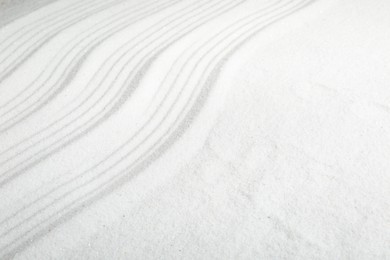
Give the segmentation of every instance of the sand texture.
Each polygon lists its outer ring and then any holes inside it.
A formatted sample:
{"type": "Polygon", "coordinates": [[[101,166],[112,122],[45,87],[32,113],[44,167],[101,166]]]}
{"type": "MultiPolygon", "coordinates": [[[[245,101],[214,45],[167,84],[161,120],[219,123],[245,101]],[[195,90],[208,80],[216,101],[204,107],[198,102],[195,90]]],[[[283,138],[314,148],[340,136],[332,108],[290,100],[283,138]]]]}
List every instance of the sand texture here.
{"type": "Polygon", "coordinates": [[[0,0],[0,259],[329,259],[390,259],[390,2],[382,0],[40,0],[0,0]]]}

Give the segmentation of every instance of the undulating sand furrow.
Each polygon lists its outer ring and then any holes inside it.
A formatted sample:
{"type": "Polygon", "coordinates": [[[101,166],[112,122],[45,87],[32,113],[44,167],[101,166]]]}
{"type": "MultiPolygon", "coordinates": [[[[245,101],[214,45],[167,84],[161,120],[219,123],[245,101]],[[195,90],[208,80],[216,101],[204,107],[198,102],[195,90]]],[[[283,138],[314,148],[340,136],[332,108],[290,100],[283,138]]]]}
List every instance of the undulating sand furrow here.
{"type": "MultiPolygon", "coordinates": [[[[134,42],[130,41],[127,45],[122,47],[119,53],[115,53],[117,58],[111,64],[107,72],[97,71],[91,84],[94,88],[89,88],[90,92],[87,91],[78,97],[84,97],[77,103],[69,107],[69,112],[65,110],[66,114],[50,124],[41,131],[33,135],[34,138],[29,138],[1,153],[0,157],[5,158],[1,162],[5,169],[0,176],[2,185],[15,174],[20,174],[23,169],[49,155],[71,141],[71,137],[79,135],[88,130],[89,125],[94,126],[99,120],[103,120],[116,110],[119,109],[120,104],[124,102],[123,97],[127,97],[132,90],[136,87],[131,82],[137,78],[137,71],[150,62],[148,60],[153,58],[167,46],[175,41],[204,22],[208,19],[212,18],[213,13],[209,14],[200,9],[195,9],[198,11],[191,15],[179,12],[179,20],[173,19],[171,23],[167,22],[162,24],[160,22],[156,23],[157,28],[153,28],[152,32],[138,39],[134,42]],[[115,69],[118,70],[118,64],[124,64],[118,74],[110,75],[111,70],[115,69]],[[172,32],[163,31],[168,28],[167,24],[172,27],[172,32]],[[95,80],[101,78],[100,82],[96,84],[95,80]],[[148,40],[148,44],[144,41],[144,37],[148,40]],[[193,22],[189,27],[186,23],[193,22]],[[116,86],[121,87],[115,92],[116,86]],[[163,42],[157,42],[160,38],[163,42]],[[195,20],[191,21],[192,15],[195,20]],[[169,38],[165,38],[168,34],[169,38]],[[167,33],[172,33],[172,36],[167,33]]],[[[234,1],[230,2],[233,6],[227,4],[219,0],[218,5],[212,4],[210,10],[218,13],[222,13],[242,1],[234,1]],[[222,10],[220,5],[223,5],[222,10]]]]}
{"type": "Polygon", "coordinates": [[[26,117],[45,105],[53,99],[61,92],[72,79],[72,75],[92,51],[107,38],[114,34],[119,32],[134,23],[157,12],[174,4],[176,2],[161,2],[155,3],[149,3],[145,6],[137,8],[133,6],[120,6],[119,13],[112,16],[112,19],[104,19],[74,37],[70,40],[64,43],[63,47],[59,48],[59,53],[49,61],[45,68],[43,68],[40,74],[29,84],[18,92],[14,98],[8,101],[0,110],[1,131],[5,131],[11,127],[15,126],[26,117]],[[147,9],[150,5],[150,10],[147,9]]]}
{"type": "Polygon", "coordinates": [[[49,40],[62,31],[93,15],[110,7],[119,2],[118,0],[110,1],[99,1],[93,0],[91,1],[82,1],[74,4],[66,8],[60,9],[56,11],[49,16],[45,16],[45,12],[41,15],[44,16],[36,19],[27,19],[26,24],[23,25],[15,30],[12,25],[4,28],[2,34],[4,38],[1,40],[0,49],[0,82],[10,74],[24,61],[49,40]]]}
{"type": "MultiPolygon", "coordinates": [[[[171,65],[163,79],[155,88],[155,92],[150,94],[150,102],[147,109],[139,117],[122,142],[110,151],[102,158],[70,175],[59,172],[55,182],[40,186],[39,192],[29,195],[22,206],[16,206],[0,217],[0,256],[9,257],[21,250],[46,233],[52,228],[62,223],[85,207],[119,186],[157,158],[178,138],[201,108],[223,65],[236,50],[257,33],[284,17],[290,15],[311,4],[313,0],[282,0],[263,5],[259,4],[255,11],[244,4],[256,5],[254,1],[235,0],[227,1],[214,1],[185,1],[177,4],[182,6],[179,12],[168,13],[171,7],[167,6],[167,16],[156,22],[139,34],[127,40],[119,46],[100,64],[87,84],[82,86],[75,97],[64,102],[64,110],[56,116],[52,122],[45,123],[39,131],[17,141],[12,145],[2,150],[0,156],[1,162],[0,187],[5,188],[23,175],[28,177],[29,169],[36,165],[43,165],[51,155],[59,152],[94,129],[100,126],[124,105],[133,102],[132,95],[137,88],[141,88],[140,81],[158,57],[175,44],[206,27],[220,16],[227,15],[239,7],[242,11],[228,23],[216,27],[178,55],[171,65]]],[[[65,63],[46,75],[56,81],[64,80],[68,68],[74,67],[72,62],[65,63]]],[[[85,51],[70,54],[79,42],[75,39],[75,45],[69,45],[69,53],[58,59],[58,64],[67,59],[81,59],[85,51]]],[[[85,49],[92,48],[93,44],[110,35],[116,27],[110,29],[99,40],[87,42],[85,49]]],[[[76,79],[65,86],[67,88],[80,88],[76,79]]],[[[45,85],[50,90],[58,83],[45,85]]],[[[92,52],[88,55],[99,55],[99,52],[92,52]]],[[[29,98],[17,104],[23,105],[29,98]]],[[[50,94],[42,94],[47,98],[50,94]]],[[[53,96],[52,102],[57,102],[53,96]]]]}

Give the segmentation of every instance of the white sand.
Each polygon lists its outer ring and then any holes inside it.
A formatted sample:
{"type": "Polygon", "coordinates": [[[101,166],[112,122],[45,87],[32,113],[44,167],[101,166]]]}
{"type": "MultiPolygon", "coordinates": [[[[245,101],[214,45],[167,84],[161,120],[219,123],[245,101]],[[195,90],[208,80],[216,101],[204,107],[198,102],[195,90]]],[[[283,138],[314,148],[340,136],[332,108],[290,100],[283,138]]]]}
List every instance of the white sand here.
{"type": "Polygon", "coordinates": [[[0,258],[31,259],[390,259],[390,2],[362,0],[145,0],[61,0],[19,3],[8,1],[0,12],[0,42],[0,258]]]}

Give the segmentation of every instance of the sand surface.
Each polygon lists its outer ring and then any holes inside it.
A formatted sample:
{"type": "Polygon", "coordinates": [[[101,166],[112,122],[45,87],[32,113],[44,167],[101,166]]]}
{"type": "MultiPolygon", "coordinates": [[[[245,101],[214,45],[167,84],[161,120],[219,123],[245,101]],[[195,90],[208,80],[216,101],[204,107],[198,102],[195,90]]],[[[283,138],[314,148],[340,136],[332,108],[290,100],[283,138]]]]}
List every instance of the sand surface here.
{"type": "Polygon", "coordinates": [[[0,4],[0,259],[390,259],[390,2],[382,0],[185,0],[2,0],[0,4]]]}

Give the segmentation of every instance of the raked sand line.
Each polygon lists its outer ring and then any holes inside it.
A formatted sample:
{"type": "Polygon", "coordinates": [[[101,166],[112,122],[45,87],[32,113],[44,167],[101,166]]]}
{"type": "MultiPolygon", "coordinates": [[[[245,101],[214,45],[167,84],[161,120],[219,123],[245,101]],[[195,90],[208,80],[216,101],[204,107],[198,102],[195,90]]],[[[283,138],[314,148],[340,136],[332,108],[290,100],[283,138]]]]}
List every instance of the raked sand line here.
{"type": "MultiPolygon", "coordinates": [[[[170,1],[159,1],[158,4],[154,3],[147,3],[139,7],[120,5],[119,14],[112,14],[111,19],[105,19],[93,24],[90,28],[73,37],[67,42],[65,37],[65,42],[61,48],[58,48],[58,55],[54,56],[41,71],[41,73],[30,83],[22,89],[0,107],[0,132],[7,131],[10,127],[14,127],[19,122],[46,104],[63,90],[72,79],[74,73],[89,53],[106,39],[131,25],[164,9],[178,2],[180,0],[170,1]]],[[[17,71],[14,76],[18,78],[17,71]]]]}
{"type": "MultiPolygon", "coordinates": [[[[139,44],[143,44],[141,41],[139,44]]],[[[99,73],[104,73],[100,71],[99,73]]],[[[101,76],[100,74],[99,77],[101,76]]],[[[134,40],[136,40],[135,38],[134,40]]],[[[136,47],[138,47],[137,45],[136,47]]],[[[163,22],[163,21],[162,20],[162,22],[163,22]]],[[[49,92],[49,94],[50,94],[50,93],[49,92]]]]}
{"type": "MultiPolygon", "coordinates": [[[[54,69],[52,68],[48,68],[49,64],[55,62],[60,57],[65,56],[63,55],[73,48],[75,44],[81,44],[81,47],[85,47],[89,43],[93,43],[94,38],[100,39],[96,36],[104,35],[104,33],[108,35],[113,34],[112,30],[116,29],[122,23],[116,24],[114,23],[126,21],[125,17],[128,15],[133,16],[135,13],[151,7],[160,8],[154,3],[150,1],[143,4],[131,4],[132,2],[117,4],[111,7],[96,13],[86,18],[81,20],[73,26],[69,27],[67,30],[63,30],[56,35],[56,36],[49,39],[44,43],[47,45],[55,41],[56,38],[59,43],[59,46],[55,46],[56,55],[52,55],[52,60],[47,61],[46,67],[42,68],[44,64],[36,64],[41,67],[37,79],[32,80],[36,85],[38,78],[51,73],[46,72],[54,69]],[[92,19],[94,23],[90,23],[92,19]],[[69,32],[72,34],[69,37],[69,32]]],[[[1,103],[0,108],[4,109],[12,99],[10,101],[1,103]]],[[[26,88],[24,88],[14,96],[25,93],[26,88]]],[[[42,46],[39,50],[45,51],[46,46],[42,46]]],[[[42,84],[43,81],[38,83],[42,84]]]]}
{"type": "Polygon", "coordinates": [[[188,20],[188,17],[187,18],[188,20]]]}
{"type": "Polygon", "coordinates": [[[115,5],[119,0],[107,1],[101,1],[91,0],[93,1],[79,2],[63,10],[59,10],[48,17],[43,17],[35,21],[29,22],[20,28],[13,28],[13,24],[11,24],[2,29],[0,45],[0,82],[2,81],[24,61],[49,40],[62,31],[93,15],[110,7],[115,5]]]}
{"type": "Polygon", "coordinates": [[[48,6],[53,5],[58,0],[38,0],[34,1],[22,0],[17,1],[7,0],[3,0],[0,5],[0,27],[4,27],[9,24],[25,16],[38,10],[41,10],[48,6]]]}
{"type": "Polygon", "coordinates": [[[153,102],[148,110],[147,116],[141,120],[140,128],[132,129],[132,134],[121,146],[109,153],[105,159],[76,174],[70,179],[63,178],[62,184],[49,187],[45,187],[46,193],[42,196],[31,198],[29,205],[8,213],[2,220],[0,230],[1,236],[0,250],[3,257],[9,257],[46,233],[50,228],[59,224],[84,207],[118,186],[136,172],[137,168],[152,161],[178,137],[178,133],[188,125],[195,112],[199,110],[206,97],[207,92],[212,86],[222,66],[233,52],[260,30],[280,19],[306,6],[312,2],[308,0],[280,1],[261,9],[254,13],[249,10],[238,19],[231,18],[234,22],[222,28],[208,38],[195,43],[176,60],[153,98],[153,102]]]}
{"type": "MultiPolygon", "coordinates": [[[[189,15],[179,16],[179,20],[172,19],[175,23],[171,24],[173,30],[181,29],[177,32],[172,32],[175,34],[161,43],[159,38],[167,35],[166,31],[161,31],[162,28],[166,29],[169,22],[161,24],[161,22],[155,23],[158,27],[153,29],[151,33],[154,38],[148,39],[149,43],[147,45],[143,38],[138,42],[130,44],[126,49],[125,53],[121,52],[116,60],[113,61],[107,72],[98,71],[93,79],[101,78],[101,82],[92,84],[91,93],[87,92],[86,97],[81,100],[75,108],[71,106],[71,110],[34,136],[41,137],[36,141],[31,138],[24,140],[16,146],[14,146],[0,154],[2,158],[1,163],[6,170],[0,173],[0,183],[4,185],[4,180],[9,180],[8,176],[12,176],[14,172],[20,173],[19,169],[27,166],[38,161],[44,156],[50,155],[57,149],[69,141],[70,137],[75,136],[89,130],[88,125],[94,126],[99,120],[103,120],[118,109],[125,99],[134,88],[133,84],[128,84],[137,78],[137,70],[139,70],[152,59],[165,47],[164,45],[171,44],[176,40],[175,37],[181,37],[195,28],[188,27],[186,23],[191,22],[191,18],[195,19],[195,23],[190,26],[195,27],[206,21],[203,20],[212,18],[214,14],[205,12],[201,9],[197,8],[195,13],[189,15]],[[125,63],[117,76],[109,76],[110,71],[118,68],[119,64],[125,63]],[[101,93],[97,91],[104,82],[106,86],[101,93]],[[128,68],[130,62],[139,61],[134,67],[128,68]],[[92,115],[88,114],[93,108],[99,110],[92,115]],[[136,59],[143,51],[145,56],[136,59]],[[144,51],[149,45],[154,49],[144,51]],[[121,88],[114,93],[115,86],[118,86],[121,88]],[[78,122],[85,117],[84,122],[78,122]],[[93,98],[96,93],[99,95],[95,98],[93,98]],[[137,49],[138,46],[142,48],[141,50],[137,49]],[[118,76],[122,76],[121,81],[118,76]],[[103,103],[104,99],[108,100],[103,103]],[[113,92],[113,96],[109,94],[113,92]],[[123,82],[119,85],[118,82],[123,82]],[[24,155],[27,159],[23,158],[24,155]]],[[[220,14],[229,9],[242,2],[235,0],[229,6],[223,1],[215,2],[219,5],[211,5],[209,11],[215,11],[220,14]]],[[[195,6],[200,6],[198,1],[195,6]]],[[[207,5],[211,1],[206,1],[207,5]]]]}

